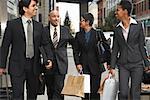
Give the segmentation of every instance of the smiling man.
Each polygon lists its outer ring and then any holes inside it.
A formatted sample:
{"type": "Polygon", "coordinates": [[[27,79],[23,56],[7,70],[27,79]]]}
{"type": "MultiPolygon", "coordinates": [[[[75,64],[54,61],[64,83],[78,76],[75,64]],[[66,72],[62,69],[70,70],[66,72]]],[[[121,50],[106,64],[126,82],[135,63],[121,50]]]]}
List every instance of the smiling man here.
{"type": "Polygon", "coordinates": [[[15,100],[24,100],[24,84],[26,80],[27,94],[27,100],[36,100],[37,96],[38,82],[38,78],[42,68],[41,64],[39,47],[43,46],[49,60],[49,65],[46,66],[51,66],[51,60],[50,62],[51,56],[51,50],[48,38],[45,33],[44,35],[44,29],[42,24],[32,19],[32,17],[36,15],[37,11],[37,0],[20,0],[19,3],[19,14],[22,16],[18,18],[7,22],[7,26],[5,30],[4,37],[2,42],[1,53],[2,61],[1,59],[0,71],[0,75],[1,75],[5,72],[7,59],[8,54],[10,45],[11,45],[11,53],[9,58],[9,62],[8,69],[11,79],[11,82],[13,91],[12,95],[13,95],[12,99],[15,100]]]}

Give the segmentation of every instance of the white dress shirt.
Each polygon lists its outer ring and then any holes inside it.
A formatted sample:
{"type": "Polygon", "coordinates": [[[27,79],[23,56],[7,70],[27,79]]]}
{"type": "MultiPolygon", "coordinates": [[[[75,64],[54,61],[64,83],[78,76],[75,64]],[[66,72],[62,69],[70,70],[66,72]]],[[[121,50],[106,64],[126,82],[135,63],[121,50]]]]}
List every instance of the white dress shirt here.
{"type": "Polygon", "coordinates": [[[130,22],[128,27],[126,28],[124,27],[122,22],[121,22],[116,26],[118,27],[119,26],[123,27],[122,28],[123,35],[125,40],[127,41],[128,36],[130,27],[130,24],[134,23],[132,24],[137,24],[137,21],[131,17],[130,18],[130,22]]]}
{"type": "Polygon", "coordinates": [[[29,19],[24,16],[20,17],[22,18],[22,21],[25,34],[26,42],[28,40],[27,35],[27,30],[28,22],[26,21],[31,20],[31,25],[33,29],[33,26],[32,19],[29,19]]]}

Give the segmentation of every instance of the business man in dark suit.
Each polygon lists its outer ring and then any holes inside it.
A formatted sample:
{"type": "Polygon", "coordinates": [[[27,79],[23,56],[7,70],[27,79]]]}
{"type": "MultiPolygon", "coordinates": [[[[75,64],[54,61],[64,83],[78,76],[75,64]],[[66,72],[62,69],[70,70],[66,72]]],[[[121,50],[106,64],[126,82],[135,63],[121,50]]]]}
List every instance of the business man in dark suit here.
{"type": "Polygon", "coordinates": [[[143,31],[142,24],[131,17],[130,17],[132,6],[131,2],[127,0],[122,0],[118,5],[115,14],[116,14],[116,18],[120,20],[120,23],[117,25],[115,30],[114,31],[114,39],[112,51],[111,64],[111,72],[114,76],[114,69],[116,65],[118,66],[119,70],[119,100],[128,100],[128,95],[130,91],[130,100],[140,100],[141,85],[143,72],[144,66],[146,66],[146,71],[149,68],[150,64],[147,57],[144,46],[145,39],[143,31]],[[131,89],[129,89],[129,80],[131,77],[131,89]]]}
{"type": "Polygon", "coordinates": [[[50,25],[46,27],[45,28],[47,34],[49,34],[50,44],[52,44],[51,48],[53,53],[53,66],[46,70],[46,82],[47,90],[48,100],[64,100],[64,96],[60,94],[64,85],[64,83],[65,75],[67,74],[68,66],[67,48],[67,43],[73,44],[73,41],[74,39],[70,33],[69,29],[66,27],[60,25],[59,18],[59,12],[56,10],[51,10],[49,14],[49,19],[50,25]]]}
{"type": "Polygon", "coordinates": [[[82,99],[87,100],[89,99],[92,100],[100,100],[100,96],[97,92],[99,88],[100,78],[101,80],[101,74],[104,70],[101,63],[100,64],[98,53],[97,44],[98,40],[96,34],[97,34],[96,30],[92,28],[92,26],[94,19],[93,15],[90,13],[86,13],[82,15],[81,18],[80,24],[81,30],[80,32],[76,33],[75,40],[74,50],[73,55],[74,53],[74,58],[77,70],[80,72],[82,69],[84,74],[89,74],[91,79],[90,80],[91,86],[91,90],[90,99],[87,93],[86,95],[85,93],[85,98],[82,99]]]}
{"type": "Polygon", "coordinates": [[[49,45],[49,40],[44,32],[44,28],[42,24],[32,19],[32,17],[36,15],[37,9],[37,0],[20,0],[19,3],[19,12],[21,16],[21,17],[18,18],[10,21],[8,21],[5,31],[2,43],[1,50],[1,54],[2,59],[1,60],[0,71],[0,75],[2,75],[5,71],[7,59],[8,54],[10,45],[11,45],[11,50],[9,60],[8,70],[10,74],[12,87],[13,92],[12,95],[13,100],[24,100],[24,84],[26,80],[27,96],[27,100],[36,100],[37,96],[38,82],[38,78],[42,68],[41,63],[39,47],[42,46],[46,52],[47,56],[49,60],[49,65],[47,65],[47,67],[51,66],[52,62],[50,62],[51,57],[52,59],[50,44],[49,45]]]}

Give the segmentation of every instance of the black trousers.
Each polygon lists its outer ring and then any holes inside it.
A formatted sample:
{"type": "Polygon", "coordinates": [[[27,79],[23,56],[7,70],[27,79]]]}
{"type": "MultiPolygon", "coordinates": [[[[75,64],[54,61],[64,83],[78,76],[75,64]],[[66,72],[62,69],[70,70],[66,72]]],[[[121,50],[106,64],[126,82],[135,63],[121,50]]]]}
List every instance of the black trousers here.
{"type": "Polygon", "coordinates": [[[100,86],[101,74],[97,75],[92,75],[87,65],[86,68],[83,69],[83,73],[85,74],[89,74],[90,76],[90,83],[91,93],[89,94],[86,93],[85,96],[86,97],[81,99],[83,100],[100,100],[100,95],[101,94],[97,93],[99,88],[100,88],[100,86]]]}
{"type": "Polygon", "coordinates": [[[53,68],[49,70],[46,70],[45,77],[47,89],[48,100],[64,100],[64,95],[61,95],[61,91],[62,91],[64,85],[65,75],[66,74],[60,74],[60,72],[59,72],[57,63],[56,62],[58,61],[54,61],[53,68]]]}
{"type": "Polygon", "coordinates": [[[27,100],[36,100],[37,96],[38,80],[38,76],[35,76],[33,73],[33,68],[32,70],[33,66],[33,60],[31,59],[26,59],[25,66],[24,66],[25,68],[24,73],[22,75],[18,76],[16,76],[10,75],[11,79],[11,82],[13,91],[12,96],[13,100],[24,100],[24,84],[26,80],[26,85],[27,93],[26,91],[27,96],[27,100]]]}
{"type": "Polygon", "coordinates": [[[64,96],[62,95],[61,94],[62,88],[63,90],[64,83],[65,75],[46,75],[45,78],[46,78],[46,82],[47,90],[48,100],[64,100],[64,96]]]}
{"type": "Polygon", "coordinates": [[[130,100],[140,100],[141,86],[142,79],[143,73],[143,65],[141,64],[137,64],[139,65],[133,64],[135,65],[129,64],[131,65],[124,65],[120,66],[119,64],[118,68],[119,66],[119,92],[120,90],[119,95],[119,100],[128,100],[129,96],[128,94],[130,93],[130,100]],[[129,88],[129,80],[131,77],[131,88],[129,88]]]}

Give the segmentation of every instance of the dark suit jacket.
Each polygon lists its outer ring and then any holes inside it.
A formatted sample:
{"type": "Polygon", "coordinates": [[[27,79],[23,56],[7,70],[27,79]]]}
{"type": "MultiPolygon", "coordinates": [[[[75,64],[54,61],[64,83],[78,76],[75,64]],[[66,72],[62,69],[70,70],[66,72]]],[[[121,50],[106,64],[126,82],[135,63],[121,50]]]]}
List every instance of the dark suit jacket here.
{"type": "MultiPolygon", "coordinates": [[[[9,67],[8,69],[10,74],[18,76],[22,74],[24,70],[24,65],[26,58],[25,56],[26,52],[26,43],[25,34],[21,18],[18,18],[7,22],[7,27],[6,27],[2,43],[1,50],[1,56],[2,58],[0,67],[5,68],[6,66],[7,58],[9,50],[10,44],[11,46],[11,51],[9,59],[9,67]]],[[[44,46],[45,49],[47,54],[48,54],[48,58],[50,59],[52,58],[51,51],[49,44],[49,41],[44,31],[43,25],[42,24],[37,22],[33,20],[33,35],[34,47],[34,51],[33,68],[34,74],[39,74],[41,70],[41,66],[40,53],[39,48],[40,46],[44,46]]]]}
{"type": "Polygon", "coordinates": [[[76,34],[75,40],[74,53],[74,57],[75,63],[76,65],[80,64],[84,67],[83,68],[86,66],[89,66],[90,71],[93,75],[97,75],[99,74],[103,71],[104,71],[103,67],[100,66],[99,61],[98,55],[97,42],[98,42],[96,38],[96,30],[92,29],[91,30],[91,35],[88,43],[86,43],[85,36],[84,37],[85,32],[83,30],[77,33],[76,34]]]}
{"type": "Polygon", "coordinates": [[[147,61],[147,57],[144,46],[145,40],[145,38],[143,32],[142,25],[141,23],[135,24],[132,23],[130,26],[128,37],[126,42],[123,35],[122,28],[120,26],[116,27],[116,29],[114,31],[114,38],[112,51],[111,62],[111,67],[114,68],[115,68],[116,64],[142,64],[144,59],[144,61],[146,66],[149,66],[150,64],[148,60],[147,61]]]}
{"type": "Polygon", "coordinates": [[[69,43],[73,45],[74,38],[73,37],[70,33],[69,29],[67,27],[61,26],[60,27],[60,39],[58,43],[57,48],[54,48],[53,43],[51,39],[50,32],[50,27],[49,26],[45,27],[46,33],[48,33],[49,35],[50,42],[53,55],[54,60],[56,64],[56,66],[54,64],[53,67],[55,67],[57,66],[60,73],[61,74],[66,74],[68,69],[68,64],[67,49],[67,44],[69,43]]]}

